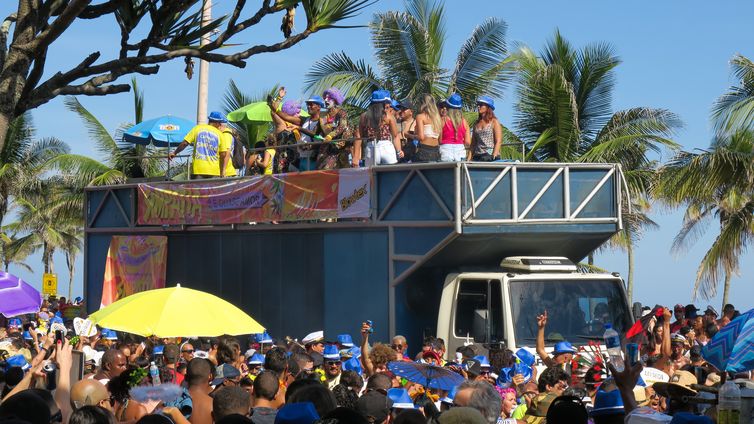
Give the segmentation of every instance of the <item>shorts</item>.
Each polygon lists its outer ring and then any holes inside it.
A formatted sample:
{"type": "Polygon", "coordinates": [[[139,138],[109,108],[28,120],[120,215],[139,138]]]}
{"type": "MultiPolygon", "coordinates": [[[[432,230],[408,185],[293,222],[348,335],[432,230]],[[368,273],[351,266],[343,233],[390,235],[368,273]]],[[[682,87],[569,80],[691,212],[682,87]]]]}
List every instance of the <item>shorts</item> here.
{"type": "Polygon", "coordinates": [[[367,167],[378,165],[391,164],[395,164],[398,160],[394,145],[390,140],[381,140],[374,142],[369,142],[366,147],[366,152],[365,163],[367,167]]]}
{"type": "Polygon", "coordinates": [[[439,146],[439,151],[442,162],[458,162],[466,160],[466,150],[464,144],[443,144],[439,146]]]}
{"type": "Polygon", "coordinates": [[[441,158],[438,146],[431,146],[423,144],[419,144],[418,149],[414,157],[413,162],[438,162],[441,158]]]}

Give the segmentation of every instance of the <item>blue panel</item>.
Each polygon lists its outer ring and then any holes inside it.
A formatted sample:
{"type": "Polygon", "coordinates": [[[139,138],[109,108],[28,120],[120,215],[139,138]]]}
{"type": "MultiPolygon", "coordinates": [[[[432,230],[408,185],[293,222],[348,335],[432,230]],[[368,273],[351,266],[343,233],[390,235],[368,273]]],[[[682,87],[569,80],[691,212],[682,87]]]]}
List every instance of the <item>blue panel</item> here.
{"type": "MultiPolygon", "coordinates": [[[[500,173],[502,170],[498,169],[484,168],[470,168],[469,173],[471,180],[471,184],[475,198],[478,198],[491,183],[500,173]]],[[[471,195],[466,184],[464,184],[462,188],[464,195],[464,204],[466,207],[464,213],[469,209],[470,209],[472,200],[471,195]]]]}
{"type": "MultiPolygon", "coordinates": [[[[103,205],[91,226],[95,228],[106,228],[127,227],[129,226],[129,222],[118,207],[117,203],[117,196],[110,194],[106,197],[103,205]]],[[[90,202],[89,208],[92,208],[92,215],[99,206],[99,202],[90,202]]],[[[92,217],[89,214],[87,218],[92,217]]]]}
{"type": "Polygon", "coordinates": [[[115,194],[120,203],[124,210],[129,220],[133,219],[134,224],[136,221],[134,214],[137,212],[133,210],[136,203],[134,198],[136,195],[136,189],[132,188],[123,188],[125,189],[114,190],[113,194],[115,194]]]}
{"type": "Polygon", "coordinates": [[[409,220],[419,220],[423,221],[432,220],[436,220],[449,221],[450,219],[441,208],[441,206],[431,194],[419,176],[414,175],[411,180],[399,195],[398,199],[393,205],[384,218],[386,220],[394,220],[398,221],[409,220]]]}
{"type": "Polygon", "coordinates": [[[577,207],[581,204],[586,197],[597,185],[602,178],[607,174],[608,170],[585,170],[571,169],[569,175],[571,191],[570,195],[571,211],[575,211],[577,207]]]}
{"type": "Polygon", "coordinates": [[[378,192],[378,203],[377,208],[378,214],[381,213],[400,186],[410,171],[397,171],[393,172],[382,172],[376,173],[378,192]]]}
{"type": "Polygon", "coordinates": [[[395,228],[394,231],[395,238],[394,243],[394,249],[396,254],[403,254],[424,255],[431,249],[450,234],[454,230],[450,228],[395,228]]]}
{"type": "Polygon", "coordinates": [[[102,295],[102,286],[104,278],[105,264],[110,243],[111,235],[107,234],[86,234],[85,262],[84,291],[84,297],[86,304],[87,312],[91,313],[99,309],[102,295]]]}
{"type": "Polygon", "coordinates": [[[491,234],[500,233],[520,233],[520,237],[528,237],[532,234],[539,233],[549,233],[571,235],[571,237],[578,238],[577,235],[584,233],[603,233],[608,232],[613,233],[617,231],[617,224],[613,223],[595,224],[570,223],[556,224],[548,224],[544,225],[536,224],[500,225],[465,225],[463,228],[463,234],[476,234],[487,233],[491,234]]]}
{"type": "MultiPolygon", "coordinates": [[[[528,213],[525,218],[527,219],[544,218],[564,218],[564,199],[563,176],[561,173],[537,202],[533,208],[528,213]]],[[[526,204],[520,204],[519,209],[524,208],[526,204]]]]}
{"type": "Polygon", "coordinates": [[[438,169],[434,170],[430,169],[421,170],[422,173],[428,180],[443,201],[445,205],[450,211],[454,211],[455,207],[454,194],[455,183],[454,178],[454,169],[438,169]]]}
{"type": "Polygon", "coordinates": [[[396,278],[399,276],[408,269],[416,263],[412,261],[403,261],[395,260],[397,261],[393,261],[394,267],[394,277],[396,278]]]}
{"type": "Polygon", "coordinates": [[[518,169],[517,172],[518,206],[520,214],[524,210],[555,172],[555,169],[518,169]]]}
{"type": "Polygon", "coordinates": [[[603,185],[597,193],[582,210],[577,217],[580,218],[607,217],[617,217],[616,205],[617,201],[615,197],[615,178],[611,178],[603,185]]]}
{"type": "MultiPolygon", "coordinates": [[[[503,178],[493,189],[484,200],[476,209],[476,219],[508,219],[512,218],[511,175],[509,171],[503,178]]],[[[474,193],[478,198],[482,193],[474,193]]]]}
{"type": "MultiPolygon", "coordinates": [[[[360,323],[366,320],[372,320],[375,326],[374,341],[389,341],[389,302],[388,250],[387,230],[379,231],[349,231],[325,232],[323,248],[328,252],[324,257],[324,291],[323,296],[325,312],[324,317],[324,329],[327,340],[333,340],[338,333],[349,333],[356,341],[359,335],[360,323]]],[[[309,317],[297,315],[295,319],[306,319],[309,317]]]]}

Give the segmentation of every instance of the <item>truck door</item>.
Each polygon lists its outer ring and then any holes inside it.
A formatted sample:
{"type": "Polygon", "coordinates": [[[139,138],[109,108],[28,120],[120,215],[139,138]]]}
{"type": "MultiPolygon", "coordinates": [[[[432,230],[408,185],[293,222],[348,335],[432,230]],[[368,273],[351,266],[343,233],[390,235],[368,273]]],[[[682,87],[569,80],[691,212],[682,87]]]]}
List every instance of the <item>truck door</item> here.
{"type": "Polygon", "coordinates": [[[504,341],[504,321],[503,316],[501,279],[487,279],[471,278],[465,279],[461,277],[458,283],[451,321],[452,325],[447,347],[448,359],[454,358],[456,349],[466,343],[478,343],[489,344],[504,341]]]}

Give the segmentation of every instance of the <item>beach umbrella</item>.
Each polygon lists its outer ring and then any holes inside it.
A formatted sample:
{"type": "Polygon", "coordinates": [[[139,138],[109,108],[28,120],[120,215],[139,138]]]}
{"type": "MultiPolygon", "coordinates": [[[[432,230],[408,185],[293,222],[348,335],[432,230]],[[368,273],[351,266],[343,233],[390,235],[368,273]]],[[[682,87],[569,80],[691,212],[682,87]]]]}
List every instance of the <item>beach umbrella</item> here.
{"type": "MultiPolygon", "coordinates": [[[[269,123],[273,121],[270,114],[271,110],[266,102],[259,101],[251,103],[233,111],[227,115],[227,119],[231,122],[241,123],[248,125],[269,123]]],[[[308,113],[304,110],[300,110],[299,116],[308,117],[308,113]]],[[[291,111],[287,111],[284,107],[282,110],[291,115],[291,111]]]]}
{"type": "Polygon", "coordinates": [[[19,278],[11,274],[0,271],[0,313],[7,317],[11,317],[25,314],[38,312],[42,302],[42,297],[38,290],[37,290],[19,278]]]}
{"type": "Polygon", "coordinates": [[[92,322],[102,327],[143,336],[156,336],[164,338],[175,337],[216,337],[224,334],[233,335],[260,333],[266,330],[257,321],[232,304],[214,295],[213,294],[178,286],[144,291],[123,298],[101,309],[88,317],[92,322]]]}
{"type": "Polygon", "coordinates": [[[754,369],[754,308],[741,315],[720,329],[717,333],[702,349],[702,357],[720,370],[735,372],[741,372],[754,369]]]}
{"type": "Polygon", "coordinates": [[[123,133],[123,140],[131,143],[145,145],[151,143],[158,147],[168,147],[175,146],[182,142],[187,134],[195,125],[194,121],[168,115],[144,121],[133,126],[123,133]]]}
{"type": "Polygon", "coordinates": [[[449,369],[429,364],[409,361],[394,361],[387,364],[388,370],[412,382],[420,384],[426,387],[444,390],[449,390],[463,383],[464,379],[461,375],[449,369]]]}

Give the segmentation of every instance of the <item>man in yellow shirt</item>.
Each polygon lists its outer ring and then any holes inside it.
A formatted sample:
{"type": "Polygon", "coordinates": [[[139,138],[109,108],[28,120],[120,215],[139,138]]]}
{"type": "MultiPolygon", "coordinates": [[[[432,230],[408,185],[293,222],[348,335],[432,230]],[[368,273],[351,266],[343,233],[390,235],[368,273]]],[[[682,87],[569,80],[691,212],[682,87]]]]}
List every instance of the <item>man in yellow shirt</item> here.
{"type": "Polygon", "coordinates": [[[223,114],[215,111],[210,113],[207,124],[196,125],[185,137],[183,141],[178,145],[174,152],[168,153],[171,160],[189,145],[193,145],[193,160],[191,178],[202,178],[225,177],[229,161],[232,138],[223,135],[220,128],[228,121],[223,114]]]}

